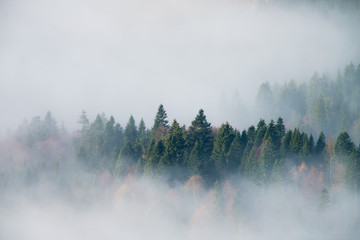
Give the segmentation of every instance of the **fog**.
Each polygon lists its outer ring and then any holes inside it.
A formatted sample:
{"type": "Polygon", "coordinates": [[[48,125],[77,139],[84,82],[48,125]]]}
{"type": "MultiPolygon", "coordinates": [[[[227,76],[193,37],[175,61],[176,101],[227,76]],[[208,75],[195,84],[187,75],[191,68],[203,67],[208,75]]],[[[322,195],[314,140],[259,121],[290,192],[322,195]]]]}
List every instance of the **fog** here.
{"type": "Polygon", "coordinates": [[[289,186],[280,188],[275,185],[266,189],[256,187],[250,183],[244,181],[236,186],[225,181],[222,192],[225,208],[222,214],[217,214],[215,204],[216,194],[213,189],[206,190],[199,185],[188,183],[184,186],[176,186],[170,187],[161,181],[155,181],[151,179],[137,179],[132,176],[128,176],[122,182],[114,185],[102,182],[98,183],[97,188],[89,185],[81,190],[76,188],[66,191],[58,186],[44,183],[22,189],[3,191],[1,198],[0,235],[2,239],[134,239],[285,239],[356,239],[359,233],[355,226],[357,217],[352,198],[343,191],[332,194],[330,206],[324,210],[319,209],[320,198],[318,194],[310,193],[293,186],[289,186]],[[237,206],[236,197],[239,193],[242,197],[241,205],[237,206]]]}
{"type": "MultiPolygon", "coordinates": [[[[358,180],[347,179],[352,166],[358,167],[355,153],[360,150],[353,147],[350,165],[340,165],[333,169],[335,136],[321,147],[323,166],[313,158],[307,168],[304,158],[286,159],[286,164],[277,162],[279,172],[286,170],[290,177],[283,183],[253,183],[242,175],[219,177],[220,181],[211,186],[200,175],[192,175],[188,180],[164,175],[153,177],[136,173],[136,168],[144,169],[141,161],[151,162],[153,150],[150,143],[127,143],[132,153],[140,149],[137,163],[120,166],[128,160],[121,154],[127,144],[113,146],[115,156],[95,155],[107,152],[106,143],[100,146],[99,135],[87,134],[77,122],[82,111],[86,111],[92,123],[98,113],[112,115],[124,127],[132,113],[137,125],[142,116],[145,120],[147,128],[151,129],[156,111],[160,103],[165,106],[170,124],[175,117],[179,123],[189,125],[201,107],[214,128],[210,128],[209,137],[215,136],[221,123],[228,121],[237,129],[245,129],[257,123],[262,114],[254,109],[255,98],[261,82],[282,83],[294,79],[299,82],[308,81],[315,71],[333,76],[349,62],[360,63],[360,7],[341,7],[321,1],[289,4],[284,1],[186,0],[102,0],[32,0],[0,0],[0,153],[0,239],[70,239],[243,239],[247,240],[270,239],[358,239],[359,213],[357,194],[348,188],[358,189],[358,185],[348,185],[358,180]],[[52,112],[46,122],[57,126],[55,131],[38,119],[29,130],[17,128],[24,118],[29,120],[34,116],[44,116],[47,111],[52,112]],[[101,165],[107,161],[126,170],[126,177],[116,173],[116,169],[101,165]],[[98,165],[92,169],[83,167],[92,160],[98,165]],[[82,149],[85,137],[90,143],[82,149]],[[63,123],[68,131],[59,130],[63,123]]],[[[261,168],[260,155],[268,141],[264,136],[258,146],[251,146],[251,172],[261,168]]],[[[209,162],[196,155],[197,140],[193,147],[183,152],[184,164],[192,165],[186,159],[209,162]]],[[[157,137],[165,139],[166,127],[160,126],[144,137],[158,141],[157,137]],[[161,130],[164,135],[155,135],[161,130]]],[[[120,132],[118,125],[113,125],[105,125],[120,132]]]]}
{"type": "MultiPolygon", "coordinates": [[[[122,0],[88,1],[80,0],[48,1],[2,0],[0,4],[0,107],[2,114],[0,125],[2,132],[8,128],[14,129],[24,118],[30,119],[35,115],[43,115],[48,110],[69,129],[75,129],[77,119],[84,108],[92,120],[97,113],[103,112],[114,115],[115,119],[124,124],[132,113],[137,120],[142,116],[149,127],[152,123],[156,108],[161,103],[165,105],[170,119],[176,116],[179,121],[188,125],[196,114],[199,108],[204,108],[209,118],[216,125],[229,119],[227,112],[218,111],[222,97],[230,98],[237,90],[243,106],[249,107],[254,100],[259,86],[263,81],[282,82],[292,79],[307,81],[315,71],[334,73],[350,61],[359,62],[360,40],[358,10],[341,10],[329,7],[315,7],[311,5],[288,6],[259,4],[254,1],[187,1],[166,1],[122,0]]],[[[249,122],[232,123],[241,129],[249,122]]],[[[233,112],[240,108],[233,107],[228,111],[233,112]]]]}

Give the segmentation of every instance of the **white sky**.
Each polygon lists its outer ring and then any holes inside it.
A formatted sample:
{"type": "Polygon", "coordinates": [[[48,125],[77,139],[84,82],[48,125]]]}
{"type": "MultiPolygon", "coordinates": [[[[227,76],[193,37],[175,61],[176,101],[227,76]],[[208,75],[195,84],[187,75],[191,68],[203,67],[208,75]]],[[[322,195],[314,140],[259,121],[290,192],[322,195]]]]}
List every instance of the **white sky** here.
{"type": "Polygon", "coordinates": [[[35,115],[44,116],[47,110],[51,110],[56,119],[70,129],[76,128],[76,120],[84,108],[92,119],[98,113],[103,112],[114,117],[124,126],[132,113],[138,122],[143,116],[149,128],[152,123],[158,104],[163,103],[168,113],[170,122],[175,117],[183,124],[189,124],[200,108],[204,108],[210,122],[216,125],[227,120],[226,114],[217,112],[221,94],[231,96],[237,88],[245,106],[254,100],[259,84],[265,81],[281,82],[293,79],[300,81],[308,80],[314,71],[334,73],[352,60],[357,65],[360,61],[360,43],[359,24],[336,12],[321,13],[303,8],[299,10],[261,9],[247,3],[233,1],[173,0],[64,0],[60,1],[40,0],[2,0],[0,6],[0,129],[14,128],[25,118],[31,119],[35,115]]]}

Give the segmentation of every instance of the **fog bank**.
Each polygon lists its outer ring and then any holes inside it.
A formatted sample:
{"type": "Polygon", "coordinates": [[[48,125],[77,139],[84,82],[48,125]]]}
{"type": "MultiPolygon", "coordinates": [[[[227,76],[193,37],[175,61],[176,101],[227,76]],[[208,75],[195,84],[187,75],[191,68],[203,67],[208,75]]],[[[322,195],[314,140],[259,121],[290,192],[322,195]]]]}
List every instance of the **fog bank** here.
{"type": "Polygon", "coordinates": [[[300,81],[307,81],[315,71],[334,73],[350,61],[359,62],[360,38],[358,27],[357,9],[352,12],[308,6],[290,8],[275,4],[263,6],[251,1],[167,1],[159,0],[148,2],[142,0],[130,1],[125,0],[87,1],[80,0],[70,1],[1,1],[0,6],[0,83],[0,108],[3,113],[0,123],[1,129],[15,128],[23,118],[30,118],[34,115],[42,115],[50,109],[56,118],[64,122],[66,127],[74,129],[79,115],[84,108],[92,119],[98,112],[106,112],[125,124],[130,114],[134,114],[136,119],[143,117],[148,125],[152,124],[154,113],[160,102],[167,107],[170,120],[180,111],[179,121],[188,124],[192,120],[199,108],[204,108],[215,125],[228,120],[226,114],[218,114],[218,104],[222,94],[231,98],[236,88],[244,105],[250,104],[255,98],[258,87],[263,81],[282,82],[294,78],[300,81]]]}

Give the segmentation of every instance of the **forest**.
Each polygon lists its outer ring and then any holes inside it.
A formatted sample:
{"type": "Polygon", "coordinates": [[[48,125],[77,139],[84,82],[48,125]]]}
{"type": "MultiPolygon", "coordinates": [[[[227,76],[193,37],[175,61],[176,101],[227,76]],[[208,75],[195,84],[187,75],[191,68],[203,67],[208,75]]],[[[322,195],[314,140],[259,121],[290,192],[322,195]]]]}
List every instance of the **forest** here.
{"type": "Polygon", "coordinates": [[[98,114],[93,122],[89,120],[84,110],[79,118],[79,129],[70,135],[63,126],[59,127],[49,111],[43,119],[35,117],[28,123],[24,122],[17,130],[11,142],[22,151],[4,153],[4,149],[9,149],[3,141],[2,155],[7,157],[9,161],[2,161],[1,186],[7,185],[14,176],[26,176],[26,182],[32,182],[44,175],[65,170],[70,159],[87,171],[96,175],[106,172],[114,179],[123,179],[129,174],[149,177],[156,179],[165,178],[169,184],[184,183],[193,176],[199,176],[207,187],[213,187],[216,182],[222,182],[228,179],[237,179],[244,178],[256,185],[265,187],[274,183],[281,184],[293,183],[298,180],[294,178],[294,169],[306,169],[309,174],[321,175],[315,184],[319,192],[323,189],[331,189],[344,186],[356,192],[359,190],[360,178],[360,149],[351,138],[357,139],[359,132],[360,64],[355,71],[354,64],[345,66],[343,77],[340,72],[335,82],[315,73],[308,86],[304,84],[297,86],[294,81],[271,89],[268,83],[261,84],[258,96],[258,104],[263,104],[262,108],[270,110],[266,113],[281,116],[290,116],[288,124],[280,117],[267,123],[261,118],[258,123],[243,130],[236,129],[227,122],[218,127],[214,126],[207,120],[204,110],[200,109],[189,127],[182,125],[174,119],[170,124],[163,104],[158,107],[152,128],[147,128],[142,118],[137,125],[134,117],[130,116],[126,126],[122,127],[111,115],[108,119],[104,114],[98,114]],[[288,130],[284,125],[293,125],[297,118],[304,120],[296,127],[288,130]],[[27,174],[12,174],[18,168],[27,174]]]}
{"type": "MultiPolygon", "coordinates": [[[[297,208],[304,215],[295,221],[307,231],[314,230],[307,223],[323,222],[320,228],[332,226],[336,223],[335,210],[341,207],[342,197],[347,196],[348,208],[353,209],[355,216],[341,215],[344,220],[357,219],[355,223],[349,224],[350,229],[357,227],[360,183],[360,147],[351,139],[358,136],[359,108],[360,65],[356,69],[352,63],[345,67],[344,74],[339,74],[335,81],[316,73],[308,84],[297,85],[294,81],[273,87],[267,82],[260,86],[257,105],[269,110],[267,117],[275,115],[286,116],[289,122],[285,122],[281,116],[267,122],[263,119],[242,130],[236,129],[228,122],[213,127],[201,108],[189,126],[183,125],[176,120],[169,121],[164,105],[160,104],[155,114],[153,124],[149,129],[142,118],[138,123],[131,114],[124,128],[111,117],[99,113],[94,120],[90,120],[85,111],[80,114],[76,131],[69,133],[63,125],[59,126],[50,111],[42,118],[38,116],[22,123],[15,132],[10,132],[2,136],[0,152],[1,156],[0,189],[6,196],[11,192],[26,192],[37,195],[36,189],[45,184],[57,198],[64,198],[79,204],[92,204],[100,198],[113,198],[154,201],[153,197],[143,199],[143,194],[154,188],[145,185],[163,186],[167,191],[157,190],[158,198],[171,209],[177,209],[176,219],[189,223],[205,221],[218,224],[221,219],[228,221],[226,227],[236,228],[238,224],[249,227],[261,220],[265,210],[258,210],[259,206],[266,206],[273,201],[280,204],[291,195],[302,200],[301,207],[291,205],[291,215],[297,208]],[[173,197],[182,199],[183,203],[178,206],[173,197]],[[179,213],[190,207],[187,213],[179,213]],[[308,211],[300,210],[305,205],[308,211]],[[272,198],[275,191],[279,196],[272,198]]],[[[346,229],[337,233],[343,235],[345,230],[351,239],[358,232],[346,229]]],[[[154,208],[142,202],[145,212],[154,208]]],[[[283,216],[286,223],[289,216],[283,216]]]]}
{"type": "Polygon", "coordinates": [[[341,71],[339,70],[335,78],[326,74],[320,74],[316,71],[309,81],[300,84],[293,80],[287,82],[283,84],[275,84],[271,85],[267,81],[260,86],[257,97],[257,106],[262,114],[268,118],[279,116],[286,116],[289,125],[298,127],[305,132],[319,135],[322,130],[328,136],[336,137],[341,132],[346,131],[350,133],[354,141],[360,142],[360,65],[355,66],[352,62],[341,71]]]}

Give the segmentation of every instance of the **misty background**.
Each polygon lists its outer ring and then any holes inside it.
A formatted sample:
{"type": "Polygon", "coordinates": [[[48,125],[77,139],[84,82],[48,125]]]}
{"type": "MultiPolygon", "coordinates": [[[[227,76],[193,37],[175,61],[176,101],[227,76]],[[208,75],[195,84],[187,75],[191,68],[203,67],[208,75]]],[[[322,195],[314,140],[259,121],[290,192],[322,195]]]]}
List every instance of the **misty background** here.
{"type": "Polygon", "coordinates": [[[74,0],[52,1],[0,0],[0,155],[0,238],[13,239],[246,239],[357,239],[359,235],[360,149],[359,83],[360,79],[360,1],[347,1],[221,0],[150,0],[74,0]]]}
{"type": "Polygon", "coordinates": [[[86,110],[91,119],[101,112],[114,115],[115,119],[124,125],[131,113],[137,119],[143,117],[148,127],[152,122],[156,107],[161,103],[165,104],[170,120],[177,116],[178,121],[188,125],[200,107],[205,109],[214,126],[227,120],[232,121],[234,112],[244,109],[244,116],[232,124],[240,129],[258,120],[258,114],[254,114],[252,105],[261,82],[281,83],[294,79],[300,82],[308,81],[315,71],[335,75],[338,70],[350,62],[360,63],[360,53],[359,15],[356,1],[351,1],[342,8],[337,6],[335,1],[318,1],[308,4],[291,4],[285,1],[187,1],[142,0],[102,1],[65,0],[61,1],[14,1],[2,0],[0,5],[0,108],[2,113],[0,128],[3,134],[8,128],[13,129],[26,117],[29,121],[33,115],[44,115],[49,109],[58,121],[70,129],[77,129],[76,123],[82,110],[86,110]],[[237,106],[224,108],[222,104],[235,96],[241,101],[237,106]]]}

